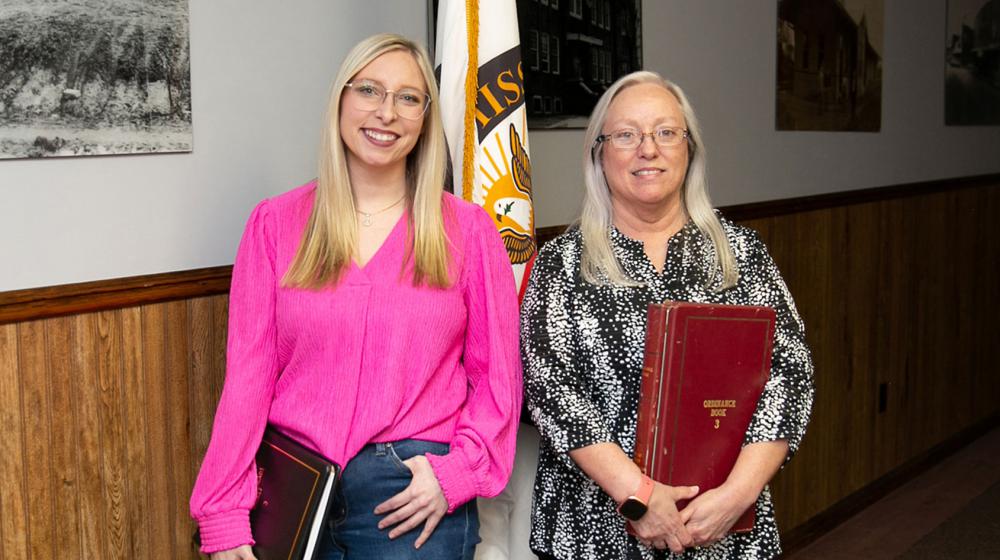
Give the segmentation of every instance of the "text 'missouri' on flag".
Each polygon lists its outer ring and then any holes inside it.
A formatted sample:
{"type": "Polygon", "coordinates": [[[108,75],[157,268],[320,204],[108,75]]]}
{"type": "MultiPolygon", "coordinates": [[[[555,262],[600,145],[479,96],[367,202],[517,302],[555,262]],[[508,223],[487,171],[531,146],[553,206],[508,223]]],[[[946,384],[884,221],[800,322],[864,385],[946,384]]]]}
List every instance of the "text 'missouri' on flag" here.
{"type": "Polygon", "coordinates": [[[455,192],[465,199],[480,205],[491,215],[502,238],[512,265],[519,292],[523,293],[526,278],[536,253],[526,112],[515,0],[441,0],[438,9],[435,51],[435,65],[439,74],[440,106],[451,157],[455,192]]]}

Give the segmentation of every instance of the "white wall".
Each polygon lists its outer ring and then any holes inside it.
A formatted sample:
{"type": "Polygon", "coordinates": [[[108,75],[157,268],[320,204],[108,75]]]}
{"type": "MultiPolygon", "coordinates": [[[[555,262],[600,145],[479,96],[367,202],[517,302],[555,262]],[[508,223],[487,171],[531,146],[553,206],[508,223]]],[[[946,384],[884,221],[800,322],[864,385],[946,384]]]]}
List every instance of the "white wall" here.
{"type": "MultiPolygon", "coordinates": [[[[424,0],[299,0],[281,3],[228,0],[190,1],[194,135],[193,154],[0,161],[0,291],[230,264],[246,217],[256,201],[312,179],[320,121],[329,82],[347,49],[361,38],[377,31],[393,31],[424,40],[427,36],[424,0]]],[[[701,119],[709,152],[710,188],[716,204],[723,205],[885,185],[1000,172],[1000,127],[943,127],[945,0],[886,0],[882,129],[880,133],[775,132],[775,1],[647,0],[644,4],[645,65],[678,82],[687,91],[701,119]]],[[[565,224],[574,218],[580,197],[582,130],[536,131],[530,136],[538,226],[565,224]]]]}

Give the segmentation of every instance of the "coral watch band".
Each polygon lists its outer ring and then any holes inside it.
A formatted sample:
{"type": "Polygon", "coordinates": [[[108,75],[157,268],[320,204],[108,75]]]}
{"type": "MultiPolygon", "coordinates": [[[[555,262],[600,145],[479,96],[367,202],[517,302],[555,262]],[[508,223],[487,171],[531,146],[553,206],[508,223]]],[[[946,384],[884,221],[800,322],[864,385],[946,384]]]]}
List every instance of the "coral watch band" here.
{"type": "Polygon", "coordinates": [[[654,486],[654,482],[647,476],[643,474],[639,486],[635,492],[618,505],[617,511],[629,521],[637,521],[645,515],[648,509],[648,505],[654,486]]]}
{"type": "Polygon", "coordinates": [[[654,486],[653,480],[647,475],[643,474],[639,487],[633,494],[633,496],[644,504],[648,505],[654,486]]]}

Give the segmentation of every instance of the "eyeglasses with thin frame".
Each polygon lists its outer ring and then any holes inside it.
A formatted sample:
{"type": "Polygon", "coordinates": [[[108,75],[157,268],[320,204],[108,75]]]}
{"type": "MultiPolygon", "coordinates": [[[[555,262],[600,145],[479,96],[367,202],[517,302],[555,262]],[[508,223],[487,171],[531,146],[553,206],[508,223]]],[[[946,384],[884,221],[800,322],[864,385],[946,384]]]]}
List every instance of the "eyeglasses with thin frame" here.
{"type": "Polygon", "coordinates": [[[369,80],[361,80],[346,83],[345,88],[349,90],[349,96],[357,108],[364,111],[373,111],[378,109],[389,94],[393,94],[394,105],[396,113],[401,117],[411,120],[421,119],[430,104],[431,100],[429,95],[416,89],[406,88],[396,91],[387,89],[380,83],[369,80]]]}
{"type": "Polygon", "coordinates": [[[657,145],[664,147],[670,147],[679,145],[689,138],[689,131],[683,128],[675,127],[659,127],[650,132],[644,132],[631,128],[620,129],[598,136],[595,141],[595,149],[600,143],[610,142],[616,148],[625,150],[638,148],[646,136],[650,136],[657,145]]]}

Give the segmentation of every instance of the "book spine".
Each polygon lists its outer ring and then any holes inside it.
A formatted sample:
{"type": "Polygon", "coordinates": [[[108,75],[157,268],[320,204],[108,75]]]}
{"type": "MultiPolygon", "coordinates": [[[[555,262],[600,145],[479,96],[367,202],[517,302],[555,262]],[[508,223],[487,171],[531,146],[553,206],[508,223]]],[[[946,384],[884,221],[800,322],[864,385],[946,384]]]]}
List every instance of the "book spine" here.
{"type": "Polygon", "coordinates": [[[671,301],[664,304],[662,356],[660,383],[655,397],[657,402],[654,414],[655,429],[658,436],[651,451],[657,453],[655,459],[650,461],[650,471],[646,474],[656,481],[666,485],[672,485],[671,475],[675,456],[672,452],[677,435],[677,426],[674,420],[680,409],[678,399],[682,373],[676,369],[681,366],[676,362],[677,352],[682,351],[684,342],[678,332],[680,322],[690,304],[682,302],[671,301]]]}
{"type": "Polygon", "coordinates": [[[650,304],[647,311],[647,326],[639,403],[634,461],[645,473],[649,473],[657,424],[655,409],[661,381],[664,355],[662,350],[667,311],[666,306],[661,304],[650,304]]]}

